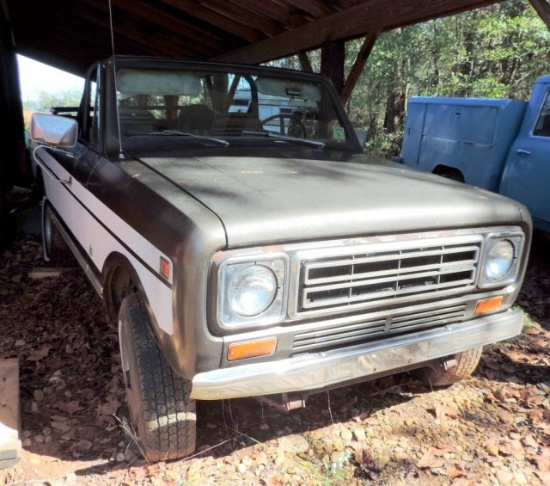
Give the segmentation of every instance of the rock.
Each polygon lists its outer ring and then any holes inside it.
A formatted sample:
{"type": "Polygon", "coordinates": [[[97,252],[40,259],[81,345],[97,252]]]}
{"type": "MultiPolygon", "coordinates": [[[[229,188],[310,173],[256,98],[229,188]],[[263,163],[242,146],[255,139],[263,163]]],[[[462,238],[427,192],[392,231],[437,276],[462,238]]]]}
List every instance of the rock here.
{"type": "Polygon", "coordinates": [[[294,454],[304,453],[308,451],[310,446],[308,441],[301,435],[297,434],[285,436],[278,439],[278,444],[280,448],[289,453],[294,454]]]}
{"type": "Polygon", "coordinates": [[[410,455],[403,451],[399,451],[401,452],[396,452],[394,453],[394,457],[395,461],[400,462],[405,462],[410,460],[411,459],[410,455]]]}
{"type": "Polygon", "coordinates": [[[507,470],[498,470],[495,474],[495,476],[497,480],[499,485],[505,485],[512,484],[514,479],[514,474],[511,472],[507,470]]]}
{"type": "Polygon", "coordinates": [[[237,472],[241,473],[241,474],[246,472],[247,470],[247,466],[245,464],[241,463],[239,464],[238,464],[236,468],[237,472]]]}
{"type": "Polygon", "coordinates": [[[276,466],[280,466],[285,463],[285,458],[283,454],[279,454],[275,457],[274,462],[274,463],[276,466]]]}
{"type": "Polygon", "coordinates": [[[248,467],[252,466],[253,462],[254,463],[253,459],[247,456],[246,456],[241,459],[241,463],[248,467]]]}
{"type": "Polygon", "coordinates": [[[342,451],[346,448],[345,447],[344,443],[340,437],[336,436],[332,438],[332,448],[333,450],[341,452],[342,451]]]}
{"type": "Polygon", "coordinates": [[[355,428],[353,431],[353,435],[357,441],[362,442],[366,441],[367,437],[366,438],[365,430],[361,428],[355,428]]]}
{"type": "Polygon", "coordinates": [[[517,485],[526,485],[530,483],[528,479],[522,473],[516,472],[513,476],[514,484],[517,485]]]}
{"type": "Polygon", "coordinates": [[[341,430],[341,437],[344,442],[346,442],[346,443],[351,441],[353,437],[353,434],[349,429],[345,428],[341,430]]]}

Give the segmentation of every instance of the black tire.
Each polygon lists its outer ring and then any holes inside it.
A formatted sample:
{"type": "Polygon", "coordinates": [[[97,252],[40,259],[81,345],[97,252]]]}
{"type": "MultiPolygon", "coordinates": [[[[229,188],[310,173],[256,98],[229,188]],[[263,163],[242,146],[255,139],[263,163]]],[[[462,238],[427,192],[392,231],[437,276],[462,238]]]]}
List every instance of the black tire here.
{"type": "Polygon", "coordinates": [[[55,218],[54,213],[49,203],[44,200],[42,211],[42,230],[43,244],[44,260],[53,266],[64,267],[76,265],[76,260],[62,236],[57,226],[54,221],[55,218]]]}
{"type": "Polygon", "coordinates": [[[442,177],[458,182],[463,183],[465,182],[463,174],[459,170],[445,167],[441,167],[435,169],[433,173],[442,177]]]}
{"type": "Polygon", "coordinates": [[[483,347],[478,347],[456,354],[451,358],[440,362],[436,367],[421,369],[419,378],[428,386],[434,387],[451,385],[471,375],[477,367],[481,358],[483,347]],[[451,362],[452,366],[445,367],[445,362],[451,362]]]}
{"type": "Polygon", "coordinates": [[[127,402],[131,423],[138,435],[138,446],[147,460],[153,462],[181,458],[194,452],[196,445],[196,402],[189,397],[192,383],[175,375],[166,361],[149,326],[149,318],[146,310],[137,293],[133,293],[124,298],[119,313],[119,339],[122,365],[127,392],[127,402]]]}

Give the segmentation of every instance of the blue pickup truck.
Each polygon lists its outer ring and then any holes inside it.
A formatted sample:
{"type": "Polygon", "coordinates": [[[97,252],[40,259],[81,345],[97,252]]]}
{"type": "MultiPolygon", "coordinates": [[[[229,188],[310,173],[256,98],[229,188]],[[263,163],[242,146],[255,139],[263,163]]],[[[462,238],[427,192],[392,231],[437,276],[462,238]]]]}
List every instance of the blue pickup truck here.
{"type": "Polygon", "coordinates": [[[434,173],[505,195],[523,203],[529,208],[536,228],[550,233],[550,75],[538,78],[529,101],[488,99],[414,97],[409,100],[401,157],[403,164],[423,171],[434,173]]]}

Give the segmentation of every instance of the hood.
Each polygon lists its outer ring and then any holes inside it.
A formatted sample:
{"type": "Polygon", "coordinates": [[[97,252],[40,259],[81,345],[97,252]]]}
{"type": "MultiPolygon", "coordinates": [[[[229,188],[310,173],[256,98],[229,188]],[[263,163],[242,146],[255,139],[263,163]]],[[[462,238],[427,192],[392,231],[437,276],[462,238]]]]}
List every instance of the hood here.
{"type": "Polygon", "coordinates": [[[226,231],[228,247],[234,247],[309,240],[341,238],[359,235],[385,234],[453,228],[518,223],[522,221],[522,206],[506,198],[433,175],[421,173],[397,164],[364,157],[360,162],[347,162],[251,157],[217,157],[183,158],[149,157],[141,160],[198,200],[218,216],[226,231]]]}

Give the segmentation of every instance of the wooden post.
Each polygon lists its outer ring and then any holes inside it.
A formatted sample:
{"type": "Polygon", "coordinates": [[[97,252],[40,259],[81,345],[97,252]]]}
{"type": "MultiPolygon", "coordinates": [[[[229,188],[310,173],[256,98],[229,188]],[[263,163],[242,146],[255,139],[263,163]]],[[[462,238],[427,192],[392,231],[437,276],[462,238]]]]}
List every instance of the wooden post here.
{"type": "Polygon", "coordinates": [[[0,469],[14,466],[20,459],[21,444],[20,437],[20,412],[19,389],[19,363],[17,358],[0,360],[0,469]]]}
{"type": "Polygon", "coordinates": [[[533,7],[537,12],[546,25],[550,31],[550,3],[546,0],[530,0],[530,2],[533,7]]]}
{"type": "Polygon", "coordinates": [[[330,78],[338,92],[340,92],[344,85],[344,74],[345,52],[345,45],[344,41],[340,41],[336,42],[328,42],[323,44],[321,50],[321,74],[322,74],[330,78]]]}
{"type": "Polygon", "coordinates": [[[0,119],[8,124],[3,126],[2,143],[0,147],[0,248],[6,245],[9,240],[9,230],[6,203],[7,195],[17,179],[26,176],[24,134],[24,127],[21,98],[18,80],[18,73],[15,46],[13,44],[11,28],[7,14],[6,0],[0,0],[0,119]]]}

